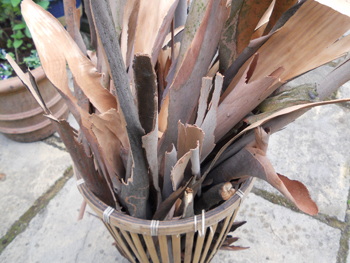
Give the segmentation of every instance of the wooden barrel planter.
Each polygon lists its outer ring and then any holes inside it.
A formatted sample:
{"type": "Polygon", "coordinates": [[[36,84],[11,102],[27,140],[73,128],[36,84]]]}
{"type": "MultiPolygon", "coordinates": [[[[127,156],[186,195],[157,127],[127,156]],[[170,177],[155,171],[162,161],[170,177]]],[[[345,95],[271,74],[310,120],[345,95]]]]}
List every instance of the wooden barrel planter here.
{"type": "MultiPolygon", "coordinates": [[[[31,142],[44,139],[53,134],[55,130],[49,119],[43,115],[44,113],[30,93],[22,83],[17,76],[8,79],[0,81],[0,132],[10,139],[21,142],[31,142]]],[[[68,108],[59,94],[44,74],[42,67],[40,67],[32,71],[38,85],[41,94],[48,107],[56,118],[67,118],[68,114],[68,108]]]]}
{"type": "Polygon", "coordinates": [[[95,196],[85,185],[79,174],[75,170],[78,188],[87,203],[102,220],[115,241],[116,247],[123,256],[133,263],[143,263],[150,262],[199,263],[210,262],[222,245],[234,221],[241,203],[253,186],[255,179],[251,177],[245,181],[235,195],[219,206],[214,209],[195,217],[185,219],[168,221],[154,221],[138,219],[116,211],[109,207],[95,196]],[[216,230],[220,230],[218,235],[213,236],[216,230]]]}

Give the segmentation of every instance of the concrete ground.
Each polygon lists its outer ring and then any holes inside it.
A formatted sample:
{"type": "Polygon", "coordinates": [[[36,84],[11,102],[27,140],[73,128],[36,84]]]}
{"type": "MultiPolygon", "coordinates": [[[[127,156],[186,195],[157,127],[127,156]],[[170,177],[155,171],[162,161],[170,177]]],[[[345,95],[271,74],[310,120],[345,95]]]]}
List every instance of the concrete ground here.
{"type": "MultiPolygon", "coordinates": [[[[350,178],[350,111],[345,105],[330,105],[313,109],[281,131],[271,136],[268,155],[277,172],[302,182],[307,186],[320,211],[318,216],[308,216],[295,209],[289,202],[265,182],[257,181],[252,191],[245,200],[237,217],[237,221],[246,220],[246,224],[237,230],[233,235],[241,238],[236,243],[249,249],[241,251],[220,251],[212,262],[259,262],[292,263],[299,262],[350,263],[349,248],[350,226],[350,202],[349,198],[350,178]]],[[[82,221],[77,221],[78,213],[83,199],[77,189],[75,181],[72,177],[71,160],[59,138],[54,135],[43,141],[32,143],[19,143],[10,141],[0,133],[0,262],[4,263],[27,262],[31,263],[60,262],[126,262],[112,245],[113,241],[101,221],[94,216],[89,208],[82,221]]],[[[314,80],[333,68],[329,65],[306,76],[314,80]]],[[[341,87],[340,97],[350,97],[350,82],[341,87]]],[[[74,125],[74,120],[70,116],[70,122],[74,125]]]]}

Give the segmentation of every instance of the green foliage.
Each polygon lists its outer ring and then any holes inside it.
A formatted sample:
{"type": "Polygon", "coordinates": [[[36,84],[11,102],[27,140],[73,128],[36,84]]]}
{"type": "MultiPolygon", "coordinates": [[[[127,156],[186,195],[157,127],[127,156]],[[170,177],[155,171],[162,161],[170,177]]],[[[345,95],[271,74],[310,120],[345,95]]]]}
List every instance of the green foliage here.
{"type": "MultiPolygon", "coordinates": [[[[25,38],[31,38],[31,35],[25,22],[21,15],[20,6],[21,0],[0,0],[0,40],[4,41],[8,49],[15,49],[15,57],[16,61],[20,64],[24,62],[28,65],[27,63],[35,65],[40,61],[32,54],[27,58],[25,58],[23,62],[18,59],[19,58],[18,54],[22,51],[34,48],[33,47],[32,43],[28,43],[25,38]],[[11,34],[5,33],[4,27],[8,27],[9,25],[12,30],[11,34]]],[[[49,1],[43,0],[35,0],[35,2],[45,9],[47,9],[49,5],[49,1]]]]}
{"type": "Polygon", "coordinates": [[[31,55],[29,56],[24,58],[24,62],[26,63],[27,67],[32,68],[36,68],[40,66],[41,65],[37,51],[38,50],[31,50],[31,55]]]}

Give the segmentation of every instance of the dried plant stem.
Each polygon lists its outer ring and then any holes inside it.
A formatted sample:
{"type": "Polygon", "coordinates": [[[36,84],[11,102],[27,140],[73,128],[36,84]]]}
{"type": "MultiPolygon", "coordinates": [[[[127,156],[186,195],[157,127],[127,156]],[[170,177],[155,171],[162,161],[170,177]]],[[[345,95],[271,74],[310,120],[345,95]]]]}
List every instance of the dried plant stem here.
{"type": "MultiPolygon", "coordinates": [[[[141,139],[145,134],[138,118],[136,107],[134,103],[130,89],[127,75],[118,40],[118,37],[115,30],[111,12],[107,0],[98,1],[92,0],[91,5],[95,23],[98,33],[100,39],[107,57],[111,76],[114,82],[119,102],[127,124],[127,131],[129,138],[132,155],[134,162],[134,168],[133,175],[127,183],[128,189],[133,188],[133,195],[138,195],[124,204],[133,209],[136,206],[130,203],[134,201],[138,203],[137,207],[141,210],[129,211],[134,217],[146,218],[146,205],[148,198],[149,180],[146,162],[143,152],[141,139]]],[[[123,200],[125,195],[121,192],[123,200]]]]}

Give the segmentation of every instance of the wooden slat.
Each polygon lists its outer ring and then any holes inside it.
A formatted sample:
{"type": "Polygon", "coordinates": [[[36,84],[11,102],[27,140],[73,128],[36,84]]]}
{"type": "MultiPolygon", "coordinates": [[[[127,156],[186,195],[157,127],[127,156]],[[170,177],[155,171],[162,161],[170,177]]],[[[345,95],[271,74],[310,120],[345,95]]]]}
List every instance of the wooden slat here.
{"type": "Polygon", "coordinates": [[[159,240],[160,250],[161,251],[162,263],[169,263],[168,247],[167,236],[163,235],[162,236],[158,236],[159,240]]]}
{"type": "Polygon", "coordinates": [[[118,230],[114,227],[110,226],[113,231],[114,234],[118,244],[121,246],[123,250],[127,255],[131,261],[131,262],[136,263],[136,261],[135,261],[133,256],[131,254],[128,248],[127,248],[120,235],[118,232],[118,230]]]}
{"type": "Polygon", "coordinates": [[[208,256],[208,260],[209,258],[208,263],[210,260],[215,254],[217,250],[219,245],[222,242],[220,242],[226,232],[228,226],[231,220],[231,217],[227,217],[224,222],[224,225],[219,236],[215,245],[209,257],[208,256]]]}
{"type": "Polygon", "coordinates": [[[223,242],[224,242],[225,238],[228,234],[232,226],[232,225],[234,222],[239,210],[239,206],[234,212],[234,213],[226,230],[224,238],[222,239],[220,244],[218,248],[219,250],[220,248],[221,247],[223,242]]]}
{"type": "MultiPolygon", "coordinates": [[[[201,261],[200,261],[201,263],[206,262],[205,260],[210,247],[212,242],[213,237],[210,232],[207,238],[205,248],[203,252],[201,257],[201,261]]],[[[212,226],[213,232],[214,234],[216,230],[218,224],[216,224],[212,226]]],[[[210,228],[207,228],[208,231],[210,231],[210,228]]]]}
{"type": "Polygon", "coordinates": [[[111,235],[114,239],[115,240],[115,244],[118,250],[122,255],[123,256],[129,260],[131,262],[135,262],[132,257],[131,259],[126,253],[119,243],[119,242],[115,234],[111,228],[111,226],[101,220],[104,224],[111,235]]]}
{"type": "Polygon", "coordinates": [[[128,233],[125,231],[121,229],[120,230],[120,231],[123,235],[125,239],[128,243],[130,247],[133,251],[135,255],[138,259],[140,262],[141,260],[141,258],[137,250],[128,233]]]}
{"type": "Polygon", "coordinates": [[[181,263],[181,236],[179,235],[172,235],[172,241],[173,253],[174,263],[181,263]]]}
{"type": "Polygon", "coordinates": [[[140,240],[138,234],[132,233],[130,233],[131,236],[137,249],[142,260],[140,261],[144,263],[149,263],[148,257],[147,256],[144,250],[140,240]]]}
{"type": "Polygon", "coordinates": [[[186,233],[186,237],[185,250],[185,254],[184,263],[191,263],[192,255],[193,242],[194,232],[188,232],[190,233],[186,233]]]}
{"type": "Polygon", "coordinates": [[[220,248],[225,240],[234,221],[239,210],[240,206],[234,211],[234,212],[231,218],[230,222],[227,227],[225,231],[225,233],[222,239],[220,240],[218,239],[217,243],[220,245],[216,246],[216,250],[215,252],[214,248],[209,258],[208,262],[210,262],[215,255],[218,249],[220,249],[220,248]]]}
{"type": "Polygon", "coordinates": [[[201,255],[201,253],[203,249],[203,244],[205,237],[205,236],[204,234],[201,238],[199,234],[197,234],[197,238],[195,251],[193,259],[193,263],[198,263],[201,255]]]}
{"type": "Polygon", "coordinates": [[[150,255],[153,262],[154,263],[160,263],[159,260],[155,247],[152,236],[148,235],[143,235],[144,239],[150,255]]]}

